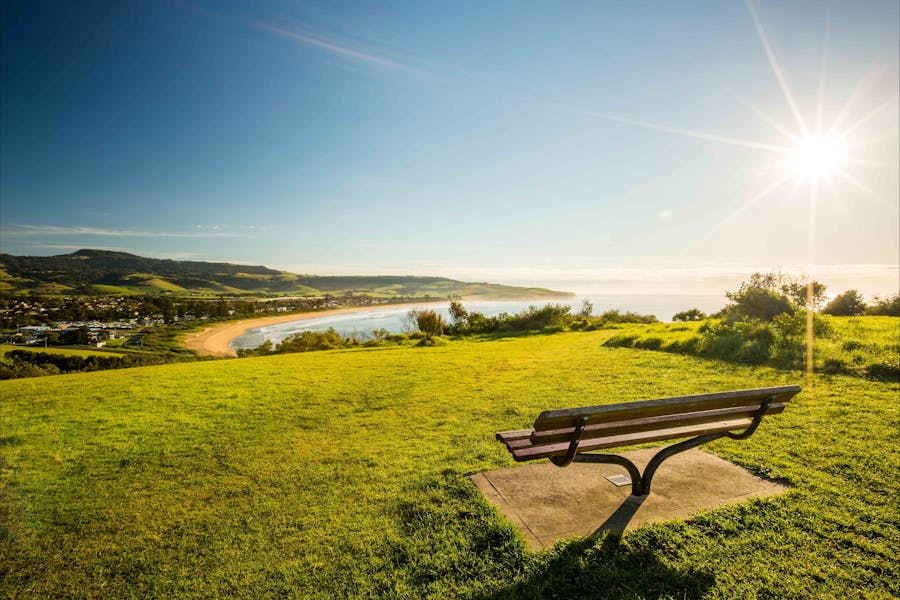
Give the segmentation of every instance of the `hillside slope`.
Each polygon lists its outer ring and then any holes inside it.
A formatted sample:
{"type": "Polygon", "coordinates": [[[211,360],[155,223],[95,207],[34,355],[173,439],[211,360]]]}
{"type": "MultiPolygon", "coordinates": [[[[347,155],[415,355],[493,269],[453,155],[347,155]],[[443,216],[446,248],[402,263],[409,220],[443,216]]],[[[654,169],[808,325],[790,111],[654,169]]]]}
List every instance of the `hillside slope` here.
{"type": "Polygon", "coordinates": [[[191,261],[165,260],[141,257],[127,253],[85,249],[70,254],[46,257],[0,254],[0,292],[12,294],[34,292],[56,294],[103,294],[114,295],[171,293],[182,295],[274,295],[313,296],[327,294],[355,293],[386,297],[448,297],[506,299],[549,299],[570,297],[574,294],[539,288],[528,288],[485,283],[470,283],[439,277],[409,276],[332,276],[300,275],[257,266],[191,261]]]}

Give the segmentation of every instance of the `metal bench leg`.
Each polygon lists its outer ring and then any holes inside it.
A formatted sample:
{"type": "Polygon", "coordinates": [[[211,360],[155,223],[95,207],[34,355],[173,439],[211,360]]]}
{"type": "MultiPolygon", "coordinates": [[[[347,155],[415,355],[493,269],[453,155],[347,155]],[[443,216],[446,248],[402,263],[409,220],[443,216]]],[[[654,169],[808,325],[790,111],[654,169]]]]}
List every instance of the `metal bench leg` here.
{"type": "Polygon", "coordinates": [[[748,438],[756,431],[773,398],[767,398],[761,405],[750,424],[746,429],[739,433],[726,432],[696,437],[665,448],[656,454],[648,463],[641,478],[641,486],[640,493],[634,495],[649,495],[653,476],[662,462],[674,455],[720,438],[725,437],[739,440],[748,438]]]}
{"type": "Polygon", "coordinates": [[[551,457],[550,460],[557,466],[563,467],[573,462],[616,464],[623,466],[628,470],[632,483],[632,496],[645,496],[649,494],[652,478],[662,462],[674,455],[726,436],[732,439],[745,439],[751,436],[757,429],[773,398],[771,397],[762,402],[751,423],[746,429],[739,433],[726,432],[696,437],[664,448],[652,457],[642,475],[632,461],[618,455],[604,454],[581,454],[577,453],[583,430],[587,423],[587,418],[583,418],[576,428],[575,434],[566,455],[562,457],[551,457]]]}
{"type": "Polygon", "coordinates": [[[715,434],[706,436],[700,436],[665,448],[653,456],[642,474],[632,461],[619,455],[603,454],[580,454],[572,458],[574,462],[616,464],[625,467],[631,479],[633,496],[645,496],[649,494],[653,476],[662,462],[674,455],[722,437],[725,434],[715,434]]]}
{"type": "Polygon", "coordinates": [[[710,435],[697,437],[666,447],[656,454],[652,458],[647,465],[641,478],[641,485],[640,492],[633,495],[648,495],[650,492],[650,488],[653,476],[662,462],[674,455],[720,438],[725,434],[714,434],[710,435]]]}
{"type": "Polygon", "coordinates": [[[631,479],[632,487],[632,495],[637,496],[643,495],[642,488],[642,484],[643,478],[637,466],[630,460],[619,455],[605,454],[580,454],[574,457],[574,462],[614,464],[623,466],[628,472],[631,479]]]}

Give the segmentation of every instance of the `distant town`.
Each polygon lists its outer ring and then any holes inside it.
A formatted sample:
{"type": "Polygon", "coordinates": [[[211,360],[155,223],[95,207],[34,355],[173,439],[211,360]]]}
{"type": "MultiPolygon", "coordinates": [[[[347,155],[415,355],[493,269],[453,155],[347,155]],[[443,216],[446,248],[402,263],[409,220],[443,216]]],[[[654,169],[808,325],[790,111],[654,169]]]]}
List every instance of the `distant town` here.
{"type": "Polygon", "coordinates": [[[101,347],[108,345],[139,347],[143,345],[143,337],[152,327],[197,321],[216,321],[268,314],[295,312],[310,312],[352,306],[377,306],[430,299],[397,297],[383,298],[348,293],[336,296],[326,295],[311,297],[289,297],[254,299],[188,299],[171,296],[99,296],[95,297],[75,296],[32,296],[21,298],[0,298],[0,343],[35,346],[86,345],[101,347]]]}

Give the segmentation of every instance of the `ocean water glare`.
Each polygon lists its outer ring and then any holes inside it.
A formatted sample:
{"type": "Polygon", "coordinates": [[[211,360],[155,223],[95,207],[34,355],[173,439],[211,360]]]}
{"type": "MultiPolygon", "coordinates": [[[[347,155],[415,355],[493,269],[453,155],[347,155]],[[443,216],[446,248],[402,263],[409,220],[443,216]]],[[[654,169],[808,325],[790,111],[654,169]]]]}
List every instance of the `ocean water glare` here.
{"type": "MultiPolygon", "coordinates": [[[[251,329],[231,342],[230,347],[235,350],[256,348],[267,341],[277,344],[294,334],[304,331],[322,331],[332,327],[344,337],[352,336],[362,340],[371,338],[373,330],[385,329],[391,333],[402,333],[409,328],[407,316],[410,310],[428,308],[439,312],[445,320],[449,320],[449,301],[409,306],[392,306],[375,308],[368,310],[310,318],[251,329]]],[[[643,294],[639,295],[586,295],[564,300],[474,301],[461,301],[468,311],[480,312],[486,316],[495,316],[502,313],[515,314],[535,305],[539,307],[549,304],[561,304],[571,306],[574,313],[579,311],[585,298],[593,304],[593,314],[597,315],[608,310],[630,311],[642,314],[652,314],[662,321],[670,321],[675,313],[694,307],[709,314],[720,309],[727,303],[724,295],[678,295],[660,296],[643,294]]]]}

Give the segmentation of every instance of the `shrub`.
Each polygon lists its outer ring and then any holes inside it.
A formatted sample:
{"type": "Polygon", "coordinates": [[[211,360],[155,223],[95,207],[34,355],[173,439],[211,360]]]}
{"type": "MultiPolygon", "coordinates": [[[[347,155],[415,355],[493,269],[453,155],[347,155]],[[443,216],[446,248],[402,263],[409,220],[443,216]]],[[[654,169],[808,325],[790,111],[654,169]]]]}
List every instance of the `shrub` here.
{"type": "Polygon", "coordinates": [[[419,330],[423,332],[429,338],[443,334],[443,320],[440,314],[432,310],[424,310],[417,313],[416,322],[419,330]]]}
{"type": "MultiPolygon", "coordinates": [[[[571,306],[556,304],[549,304],[542,307],[531,306],[521,312],[514,315],[503,313],[493,317],[487,317],[481,313],[466,311],[461,305],[457,306],[451,305],[451,316],[454,321],[449,331],[459,334],[478,334],[500,332],[529,331],[561,331],[576,324],[576,318],[571,313],[571,306]],[[464,315],[464,321],[459,321],[464,315]]],[[[593,320],[588,320],[582,317],[583,322],[575,326],[583,329],[593,327],[593,320]]]]}
{"type": "Polygon", "coordinates": [[[695,307],[690,309],[676,313],[672,318],[673,321],[680,321],[684,322],[691,321],[700,321],[706,319],[707,315],[695,307]]]}
{"type": "Polygon", "coordinates": [[[303,331],[295,334],[287,338],[277,345],[275,352],[279,353],[294,352],[301,352],[332,349],[343,347],[345,344],[345,339],[333,328],[329,328],[324,331],[303,331]]]}
{"type": "Polygon", "coordinates": [[[107,356],[100,356],[94,355],[88,356],[66,355],[43,352],[34,352],[17,349],[6,353],[6,363],[0,363],[3,367],[0,371],[0,379],[37,376],[67,373],[113,369],[163,363],[165,359],[157,356],[126,354],[111,354],[107,356]]]}
{"type": "Polygon", "coordinates": [[[481,313],[475,312],[469,312],[466,318],[465,330],[472,333],[489,333],[497,331],[499,328],[499,321],[497,317],[487,317],[481,313]]]}
{"type": "Polygon", "coordinates": [[[741,337],[743,341],[734,357],[737,361],[755,364],[764,362],[768,360],[770,356],[770,348],[775,340],[775,336],[771,328],[761,323],[736,323],[735,328],[737,335],[741,337]]]}
{"type": "MultiPolygon", "coordinates": [[[[799,310],[795,313],[780,315],[773,319],[772,326],[775,337],[775,353],[774,357],[777,364],[784,366],[801,366],[805,354],[807,334],[807,310],[799,310]]],[[[813,334],[815,338],[829,337],[832,333],[832,328],[826,320],[813,313],[813,334]]]]}
{"type": "Polygon", "coordinates": [[[653,336],[655,337],[648,337],[638,341],[637,346],[644,349],[651,350],[658,350],[662,348],[663,342],[661,338],[653,336]]]}
{"type": "Polygon", "coordinates": [[[888,360],[883,361],[871,364],[866,367],[865,374],[868,379],[883,381],[889,381],[896,382],[900,381],[900,363],[888,360]]]}
{"type": "Polygon", "coordinates": [[[528,331],[541,330],[548,327],[557,327],[566,325],[573,320],[571,316],[571,307],[566,305],[556,304],[548,304],[540,308],[532,305],[520,313],[512,316],[507,316],[504,320],[510,329],[520,331],[528,331]]]}
{"type": "Polygon", "coordinates": [[[875,316],[900,316],[900,294],[896,294],[887,298],[883,299],[876,297],[873,301],[872,305],[867,309],[867,314],[875,316]]]}
{"type": "Polygon", "coordinates": [[[60,370],[56,366],[51,364],[43,365],[37,365],[29,363],[15,362],[10,363],[0,362],[0,380],[30,377],[34,377],[59,374],[60,370]]]}
{"type": "Polygon", "coordinates": [[[850,352],[861,349],[865,347],[865,345],[857,340],[850,340],[843,342],[841,347],[843,351],[850,352]]]}
{"type": "Polygon", "coordinates": [[[864,313],[867,307],[861,295],[855,290],[851,289],[837,296],[828,303],[822,310],[822,313],[837,316],[856,316],[864,313]]]}
{"type": "Polygon", "coordinates": [[[685,340],[675,341],[663,347],[665,350],[678,353],[694,355],[699,354],[699,337],[692,337],[685,340]]]}
{"type": "Polygon", "coordinates": [[[755,287],[747,287],[736,293],[729,293],[728,296],[734,303],[727,308],[727,320],[732,321],[759,320],[769,322],[779,315],[784,314],[793,314],[795,310],[794,306],[786,296],[771,290],[755,287]]]}
{"type": "Polygon", "coordinates": [[[757,321],[740,322],[732,323],[725,321],[721,322],[717,321],[704,325],[698,330],[699,340],[696,345],[697,352],[704,356],[728,360],[751,363],[760,363],[769,359],[771,347],[775,339],[775,335],[767,324],[757,321]]]}
{"type": "Polygon", "coordinates": [[[607,340],[603,345],[617,347],[633,347],[639,336],[635,334],[619,334],[607,340]]]}
{"type": "Polygon", "coordinates": [[[604,324],[611,323],[637,323],[650,324],[659,322],[655,315],[644,315],[628,311],[624,313],[614,309],[602,313],[599,318],[604,324]]]}
{"type": "Polygon", "coordinates": [[[849,371],[848,365],[843,360],[832,358],[826,358],[820,370],[824,373],[834,374],[845,373],[849,371]]]}

